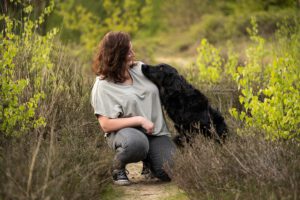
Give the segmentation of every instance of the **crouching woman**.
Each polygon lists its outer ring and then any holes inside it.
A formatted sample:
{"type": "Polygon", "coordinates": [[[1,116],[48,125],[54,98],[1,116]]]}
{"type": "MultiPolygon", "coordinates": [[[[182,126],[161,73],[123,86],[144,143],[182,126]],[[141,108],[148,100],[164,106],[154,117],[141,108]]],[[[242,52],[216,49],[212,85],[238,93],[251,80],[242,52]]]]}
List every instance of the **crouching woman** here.
{"type": "Polygon", "coordinates": [[[92,91],[91,101],[96,116],[102,129],[106,134],[106,139],[108,144],[115,152],[112,167],[112,174],[114,183],[120,185],[128,185],[130,182],[126,174],[126,165],[129,163],[143,161],[144,165],[144,171],[148,167],[153,175],[163,181],[171,181],[170,177],[164,169],[165,163],[172,167],[172,154],[174,153],[175,147],[170,138],[170,134],[167,128],[163,114],[157,87],[142,74],[141,67],[142,63],[134,61],[134,53],[129,35],[122,32],[109,32],[103,37],[98,48],[98,51],[94,59],[93,70],[97,76],[92,91]]]}

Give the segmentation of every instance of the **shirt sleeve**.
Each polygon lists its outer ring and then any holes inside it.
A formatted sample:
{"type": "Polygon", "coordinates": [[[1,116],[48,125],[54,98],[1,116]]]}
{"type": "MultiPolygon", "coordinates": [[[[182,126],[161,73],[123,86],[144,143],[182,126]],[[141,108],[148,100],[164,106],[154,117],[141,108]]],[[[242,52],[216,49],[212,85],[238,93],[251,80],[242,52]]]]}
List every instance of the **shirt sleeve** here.
{"type": "Polygon", "coordinates": [[[109,118],[118,118],[118,117],[123,114],[121,105],[119,104],[113,96],[114,95],[109,94],[109,91],[108,91],[103,88],[101,88],[101,84],[99,84],[99,81],[96,81],[93,87],[91,97],[91,102],[92,106],[94,109],[94,114],[96,115],[100,115],[105,116],[109,118]]]}

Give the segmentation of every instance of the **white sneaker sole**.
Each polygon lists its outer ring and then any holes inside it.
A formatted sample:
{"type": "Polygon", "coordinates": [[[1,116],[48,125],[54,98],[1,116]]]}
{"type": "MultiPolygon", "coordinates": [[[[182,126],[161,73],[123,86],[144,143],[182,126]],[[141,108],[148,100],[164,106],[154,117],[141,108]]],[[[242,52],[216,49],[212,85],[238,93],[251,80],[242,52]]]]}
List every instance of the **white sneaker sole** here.
{"type": "Polygon", "coordinates": [[[130,181],[126,180],[116,180],[118,181],[114,181],[113,180],[114,184],[123,186],[128,185],[132,184],[131,183],[130,181]]]}

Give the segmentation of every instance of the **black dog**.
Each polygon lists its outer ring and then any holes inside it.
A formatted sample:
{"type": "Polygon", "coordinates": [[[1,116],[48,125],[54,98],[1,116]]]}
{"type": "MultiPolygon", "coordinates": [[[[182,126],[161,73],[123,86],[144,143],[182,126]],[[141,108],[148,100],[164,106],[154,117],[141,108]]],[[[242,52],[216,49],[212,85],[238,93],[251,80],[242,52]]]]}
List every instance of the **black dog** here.
{"type": "Polygon", "coordinates": [[[162,103],[167,113],[174,123],[176,129],[180,135],[175,137],[174,140],[176,144],[182,146],[184,141],[188,142],[193,138],[193,134],[201,133],[208,137],[212,137],[220,142],[225,139],[228,131],[227,126],[221,113],[211,107],[206,96],[196,89],[190,84],[178,73],[176,69],[166,64],[161,64],[154,66],[142,64],[142,73],[155,84],[159,90],[162,103]]]}

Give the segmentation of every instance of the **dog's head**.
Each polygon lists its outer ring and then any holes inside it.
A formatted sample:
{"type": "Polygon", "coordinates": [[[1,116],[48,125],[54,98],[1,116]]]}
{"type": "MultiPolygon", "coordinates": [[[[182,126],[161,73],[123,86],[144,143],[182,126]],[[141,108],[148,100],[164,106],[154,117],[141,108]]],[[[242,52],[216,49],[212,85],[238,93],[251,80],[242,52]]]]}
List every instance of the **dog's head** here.
{"type": "Polygon", "coordinates": [[[210,125],[210,119],[208,110],[209,106],[207,97],[198,90],[191,85],[178,73],[176,69],[166,64],[160,64],[155,66],[147,65],[142,65],[142,71],[145,76],[155,84],[156,84],[159,89],[160,94],[162,102],[170,117],[175,123],[182,124],[189,124],[192,122],[200,122],[202,127],[210,125]]]}
{"type": "Polygon", "coordinates": [[[182,79],[177,70],[171,66],[166,64],[161,64],[153,66],[144,64],[142,66],[142,71],[144,75],[159,87],[167,87],[170,85],[174,85],[178,79],[182,79]]]}

